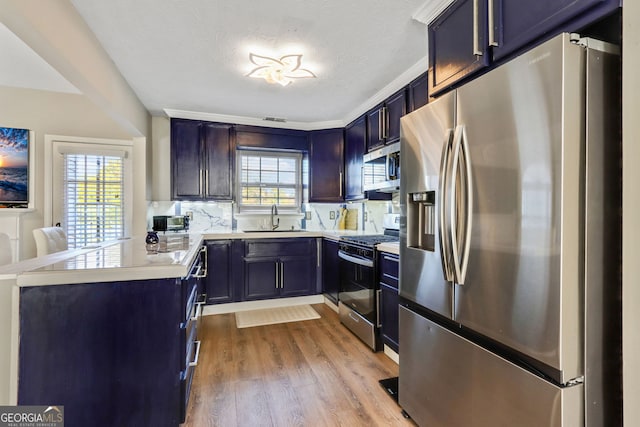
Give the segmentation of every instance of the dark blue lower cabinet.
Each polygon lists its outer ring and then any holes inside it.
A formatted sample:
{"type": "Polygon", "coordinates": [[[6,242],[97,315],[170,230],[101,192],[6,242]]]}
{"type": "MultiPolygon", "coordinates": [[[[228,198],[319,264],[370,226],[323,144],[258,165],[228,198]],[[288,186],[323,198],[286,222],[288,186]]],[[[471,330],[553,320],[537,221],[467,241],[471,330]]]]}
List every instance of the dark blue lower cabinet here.
{"type": "Polygon", "coordinates": [[[291,256],[289,257],[281,257],[279,266],[280,272],[280,296],[284,297],[288,297],[308,295],[316,293],[315,290],[316,260],[315,256],[295,257],[291,256]]]}
{"type": "Polygon", "coordinates": [[[380,313],[381,333],[384,343],[396,352],[399,351],[399,302],[398,289],[385,284],[380,284],[380,313]]]}
{"type": "Polygon", "coordinates": [[[244,277],[245,279],[243,300],[258,300],[278,297],[280,292],[278,284],[279,277],[278,270],[278,258],[247,258],[244,262],[244,277]]]}
{"type": "Polygon", "coordinates": [[[22,288],[20,294],[20,332],[18,405],[64,405],[66,426],[178,426],[181,421],[181,404],[186,400],[181,394],[181,383],[185,358],[183,351],[185,304],[182,280],[173,279],[31,287],[22,288]]]}
{"type": "Polygon", "coordinates": [[[232,275],[232,240],[212,240],[206,242],[207,252],[207,277],[204,279],[206,292],[206,300],[207,304],[213,304],[233,302],[234,298],[232,275]]]}
{"type": "Polygon", "coordinates": [[[339,258],[338,256],[339,242],[329,239],[323,239],[322,246],[322,293],[336,304],[338,303],[338,295],[340,288],[339,258]]]}
{"type": "Polygon", "coordinates": [[[383,252],[378,252],[377,269],[378,281],[380,289],[379,298],[381,332],[383,343],[395,351],[399,353],[399,298],[398,294],[399,276],[399,255],[383,252]]]}
{"type": "Polygon", "coordinates": [[[317,240],[313,238],[285,238],[281,239],[257,239],[244,241],[244,253],[242,273],[242,301],[310,295],[318,293],[316,282],[318,256],[317,251],[317,240]]]}

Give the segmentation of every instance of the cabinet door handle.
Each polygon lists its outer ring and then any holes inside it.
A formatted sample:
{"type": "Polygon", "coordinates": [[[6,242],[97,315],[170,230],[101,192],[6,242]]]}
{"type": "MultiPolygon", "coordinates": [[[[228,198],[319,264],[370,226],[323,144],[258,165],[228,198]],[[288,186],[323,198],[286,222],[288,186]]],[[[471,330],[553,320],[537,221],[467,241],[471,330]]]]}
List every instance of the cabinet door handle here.
{"type": "Polygon", "coordinates": [[[283,288],[284,288],[284,265],[281,261],[280,266],[280,287],[283,288]]]}
{"type": "Polygon", "coordinates": [[[200,185],[200,189],[199,189],[202,196],[204,196],[204,186],[205,188],[204,179],[204,170],[201,168],[199,172],[200,185]]]}
{"type": "Polygon", "coordinates": [[[482,51],[479,44],[480,35],[479,34],[480,29],[479,20],[479,0],[473,0],[473,54],[478,56],[482,56],[482,51]]]}
{"type": "Polygon", "coordinates": [[[340,172],[339,175],[339,195],[341,199],[343,196],[343,172],[340,172]]]}
{"type": "Polygon", "coordinates": [[[380,320],[380,307],[381,291],[379,288],[376,292],[376,317],[377,327],[379,328],[382,326],[380,320]]]}
{"type": "Polygon", "coordinates": [[[390,136],[388,135],[389,121],[388,109],[386,106],[382,107],[382,117],[381,115],[383,131],[381,140],[385,140],[390,136]]]}
{"type": "Polygon", "coordinates": [[[198,302],[194,305],[196,305],[196,309],[194,314],[190,319],[191,321],[195,321],[199,320],[202,315],[203,305],[206,303],[202,302],[198,302]]]}
{"type": "Polygon", "coordinates": [[[188,364],[189,367],[193,367],[197,366],[201,347],[201,341],[199,340],[197,341],[195,341],[196,346],[196,350],[194,360],[188,364]]]}
{"type": "Polygon", "coordinates": [[[205,169],[204,173],[205,177],[205,196],[209,196],[209,180],[208,176],[209,174],[208,169],[205,169]]]}
{"type": "Polygon", "coordinates": [[[275,287],[278,288],[279,288],[279,274],[278,270],[279,268],[279,264],[277,261],[275,264],[275,287]]]}
{"type": "Polygon", "coordinates": [[[399,259],[394,257],[389,257],[391,256],[384,255],[383,258],[385,260],[392,261],[398,263],[399,261],[399,259]]]}
{"type": "Polygon", "coordinates": [[[499,46],[495,36],[495,29],[494,24],[495,26],[494,7],[494,0],[488,0],[488,23],[489,31],[488,36],[489,46],[495,46],[495,47],[499,46]]]}

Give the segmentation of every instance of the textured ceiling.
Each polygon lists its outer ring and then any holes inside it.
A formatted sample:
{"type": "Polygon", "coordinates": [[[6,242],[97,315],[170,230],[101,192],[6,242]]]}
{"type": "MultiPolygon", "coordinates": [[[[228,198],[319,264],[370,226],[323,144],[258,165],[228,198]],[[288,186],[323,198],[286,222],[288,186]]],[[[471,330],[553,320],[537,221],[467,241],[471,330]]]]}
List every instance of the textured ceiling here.
{"type": "Polygon", "coordinates": [[[423,59],[426,54],[426,26],[410,18],[426,0],[317,0],[313,1],[291,0],[71,0],[145,106],[155,116],[168,109],[257,118],[276,117],[298,122],[317,122],[342,120],[397,77],[423,59]],[[248,58],[250,52],[277,57],[293,53],[303,53],[303,67],[311,69],[318,78],[299,80],[284,88],[244,76],[253,68],[248,58]]]}

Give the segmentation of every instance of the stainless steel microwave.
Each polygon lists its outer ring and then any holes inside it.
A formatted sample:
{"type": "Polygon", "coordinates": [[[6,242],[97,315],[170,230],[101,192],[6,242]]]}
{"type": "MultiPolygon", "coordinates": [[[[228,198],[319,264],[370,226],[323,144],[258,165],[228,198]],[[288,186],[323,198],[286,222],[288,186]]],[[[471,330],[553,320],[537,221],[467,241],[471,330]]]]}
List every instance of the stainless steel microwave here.
{"type": "Polygon", "coordinates": [[[400,143],[398,142],[383,147],[364,155],[363,160],[363,168],[362,172],[363,176],[363,189],[366,191],[372,191],[391,192],[398,191],[400,186],[400,143]]]}
{"type": "Polygon", "coordinates": [[[189,216],[183,216],[178,215],[174,216],[153,216],[153,230],[157,232],[160,231],[164,232],[165,231],[189,231],[189,216]]]}

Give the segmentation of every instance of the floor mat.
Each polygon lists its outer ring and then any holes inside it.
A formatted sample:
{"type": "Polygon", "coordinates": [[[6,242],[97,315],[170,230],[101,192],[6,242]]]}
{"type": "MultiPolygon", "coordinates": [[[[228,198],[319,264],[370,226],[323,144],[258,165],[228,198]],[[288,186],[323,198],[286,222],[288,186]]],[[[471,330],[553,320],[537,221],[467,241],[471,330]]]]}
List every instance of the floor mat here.
{"type": "Polygon", "coordinates": [[[321,317],[309,304],[301,305],[268,309],[263,309],[238,312],[235,313],[237,328],[243,328],[282,323],[316,319],[321,317]]]}

